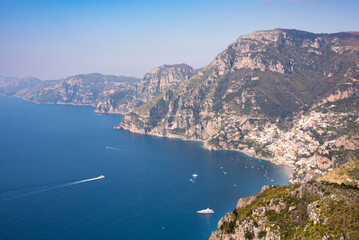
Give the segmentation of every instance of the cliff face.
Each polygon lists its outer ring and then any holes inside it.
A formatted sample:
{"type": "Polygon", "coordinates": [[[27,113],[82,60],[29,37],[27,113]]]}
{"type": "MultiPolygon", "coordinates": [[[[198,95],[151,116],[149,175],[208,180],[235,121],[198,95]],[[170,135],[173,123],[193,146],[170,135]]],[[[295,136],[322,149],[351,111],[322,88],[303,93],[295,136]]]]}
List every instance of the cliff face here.
{"type": "Polygon", "coordinates": [[[284,239],[359,239],[359,230],[359,189],[355,189],[348,187],[334,184],[319,182],[309,182],[304,184],[299,184],[288,186],[264,186],[261,192],[253,196],[239,200],[237,206],[233,212],[228,213],[219,221],[217,229],[208,239],[211,240],[234,240],[257,239],[275,240],[284,239]]]}
{"type": "Polygon", "coordinates": [[[168,89],[178,86],[179,84],[193,76],[194,72],[193,68],[185,64],[178,64],[176,65],[163,65],[152,70],[144,76],[140,82],[132,85],[124,91],[116,91],[108,96],[108,98],[104,99],[97,104],[96,112],[127,113],[144,104],[153,99],[168,89]]]}
{"type": "Polygon", "coordinates": [[[208,65],[174,89],[168,90],[125,116],[119,127],[138,133],[202,141],[207,149],[224,149],[239,150],[251,155],[271,160],[276,163],[289,165],[293,170],[293,181],[305,181],[322,174],[330,168],[338,166],[352,157],[359,154],[358,148],[359,110],[359,53],[358,49],[359,33],[317,34],[294,30],[275,29],[271,31],[260,31],[240,37],[208,65]],[[337,141],[343,138],[355,143],[355,147],[345,144],[340,146],[337,141]]]}
{"type": "Polygon", "coordinates": [[[139,92],[144,93],[151,96],[150,99],[154,98],[150,95],[156,93],[160,93],[165,91],[173,86],[178,86],[179,84],[193,76],[194,72],[193,68],[185,64],[178,64],[176,65],[163,65],[152,70],[145,75],[142,81],[138,84],[138,88],[139,92]]]}

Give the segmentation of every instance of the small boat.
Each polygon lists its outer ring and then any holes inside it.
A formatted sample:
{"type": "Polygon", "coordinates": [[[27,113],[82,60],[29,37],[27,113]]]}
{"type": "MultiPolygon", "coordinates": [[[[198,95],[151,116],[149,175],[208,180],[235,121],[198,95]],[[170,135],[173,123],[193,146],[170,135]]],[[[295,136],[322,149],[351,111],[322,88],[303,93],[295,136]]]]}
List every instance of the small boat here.
{"type": "Polygon", "coordinates": [[[198,176],[197,174],[193,174],[194,179],[195,177],[199,177],[198,176]]]}
{"type": "Polygon", "coordinates": [[[212,214],[215,212],[211,209],[208,208],[203,210],[197,211],[197,213],[202,214],[212,214]]]}

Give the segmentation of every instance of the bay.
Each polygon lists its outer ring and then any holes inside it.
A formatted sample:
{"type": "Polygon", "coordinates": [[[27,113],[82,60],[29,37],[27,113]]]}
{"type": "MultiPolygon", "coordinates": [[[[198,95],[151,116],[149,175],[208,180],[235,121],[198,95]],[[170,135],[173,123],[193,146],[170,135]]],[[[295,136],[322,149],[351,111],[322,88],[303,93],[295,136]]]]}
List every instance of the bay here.
{"type": "Polygon", "coordinates": [[[284,168],[265,161],[249,157],[239,152],[229,151],[209,151],[202,148],[200,143],[135,134],[122,130],[113,129],[122,119],[122,115],[102,114],[93,113],[93,107],[64,105],[41,105],[4,97],[0,97],[0,239],[130,239],[205,239],[216,229],[218,221],[225,213],[233,210],[239,198],[258,193],[263,185],[273,184],[288,185],[288,177],[284,168]],[[211,215],[200,215],[195,212],[210,207],[216,212],[211,215]],[[104,175],[104,179],[80,182],[79,181],[98,177],[104,175]],[[194,173],[198,174],[198,178],[192,178],[194,173]]]}

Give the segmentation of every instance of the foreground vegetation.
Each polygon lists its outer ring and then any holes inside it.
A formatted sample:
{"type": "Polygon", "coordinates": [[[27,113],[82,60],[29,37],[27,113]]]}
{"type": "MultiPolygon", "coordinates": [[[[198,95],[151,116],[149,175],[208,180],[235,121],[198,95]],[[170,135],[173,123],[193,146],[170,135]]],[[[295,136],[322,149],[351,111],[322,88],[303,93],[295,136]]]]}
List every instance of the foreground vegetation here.
{"type": "Polygon", "coordinates": [[[344,185],[340,185],[333,183],[311,181],[303,184],[296,184],[288,186],[265,186],[261,192],[251,197],[240,199],[236,208],[233,212],[229,213],[219,222],[217,230],[208,238],[212,240],[217,239],[359,239],[359,189],[355,187],[344,185]]]}

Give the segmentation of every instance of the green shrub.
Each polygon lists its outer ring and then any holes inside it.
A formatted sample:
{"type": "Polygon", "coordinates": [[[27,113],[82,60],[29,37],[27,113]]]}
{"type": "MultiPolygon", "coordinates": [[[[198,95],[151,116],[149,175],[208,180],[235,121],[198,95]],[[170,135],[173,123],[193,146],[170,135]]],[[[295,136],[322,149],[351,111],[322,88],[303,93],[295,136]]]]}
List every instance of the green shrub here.
{"type": "Polygon", "coordinates": [[[244,236],[245,236],[245,239],[252,240],[254,237],[254,233],[247,228],[246,228],[244,236]]]}
{"type": "Polygon", "coordinates": [[[264,238],[266,236],[267,232],[266,230],[263,230],[259,232],[258,237],[260,238],[264,238]]]}

